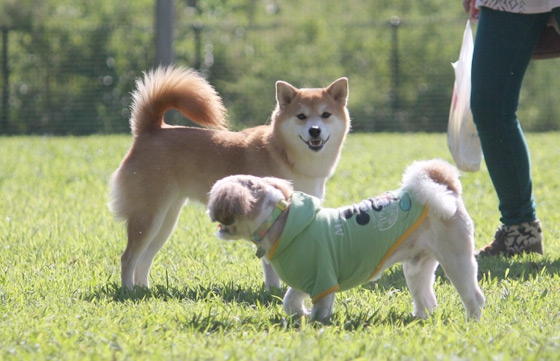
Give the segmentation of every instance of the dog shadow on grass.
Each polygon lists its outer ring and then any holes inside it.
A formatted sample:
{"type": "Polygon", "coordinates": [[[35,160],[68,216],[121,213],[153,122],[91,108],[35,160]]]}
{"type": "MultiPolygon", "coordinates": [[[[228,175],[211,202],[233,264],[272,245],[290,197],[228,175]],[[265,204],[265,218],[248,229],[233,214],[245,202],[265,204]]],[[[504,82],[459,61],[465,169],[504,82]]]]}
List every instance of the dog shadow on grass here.
{"type": "Polygon", "coordinates": [[[165,300],[181,300],[201,301],[220,298],[226,303],[251,304],[259,304],[264,305],[281,304],[284,290],[280,289],[274,289],[269,292],[265,289],[264,285],[256,288],[245,288],[239,285],[233,283],[221,284],[201,284],[186,286],[181,288],[167,285],[155,285],[150,288],[135,286],[133,290],[125,289],[115,282],[111,282],[100,286],[84,294],[83,299],[87,301],[102,300],[109,300],[115,302],[140,302],[152,299],[165,300]]]}
{"type": "Polygon", "coordinates": [[[261,329],[276,329],[295,330],[305,327],[314,327],[318,329],[327,325],[346,331],[353,331],[375,327],[381,324],[400,324],[405,326],[418,321],[408,312],[404,313],[396,311],[382,312],[377,310],[374,304],[366,310],[358,311],[352,307],[347,308],[345,302],[335,312],[331,319],[325,323],[316,322],[306,319],[286,317],[282,307],[282,300],[286,288],[267,291],[264,286],[247,288],[233,283],[221,284],[202,284],[186,286],[181,288],[161,285],[153,285],[150,289],[143,287],[136,287],[132,290],[123,289],[117,282],[110,282],[84,293],[81,298],[87,302],[116,302],[123,303],[127,302],[138,303],[153,300],[173,300],[203,302],[213,301],[217,298],[226,303],[234,303],[251,308],[257,306],[275,309],[261,318],[251,318],[247,320],[241,320],[237,317],[225,316],[218,313],[197,313],[186,315],[181,315],[181,322],[189,329],[206,333],[229,331],[240,328],[240,323],[248,323],[261,329]]]}
{"type": "Polygon", "coordinates": [[[495,257],[484,257],[478,259],[478,276],[479,280],[484,279],[496,279],[498,280],[511,279],[523,281],[533,279],[544,276],[549,276],[560,275],[560,259],[552,259],[547,256],[531,255],[520,255],[512,257],[499,256],[495,257]]]}
{"type": "MultiPolygon", "coordinates": [[[[279,328],[288,330],[297,329],[310,324],[320,328],[323,324],[286,317],[281,306],[285,288],[267,291],[263,285],[257,287],[233,282],[223,283],[192,283],[183,287],[158,284],[154,285],[149,289],[144,287],[136,287],[132,290],[123,289],[117,282],[108,282],[83,293],[81,298],[86,301],[130,302],[137,303],[152,300],[170,300],[206,302],[218,299],[222,302],[239,304],[248,307],[260,306],[277,310],[259,320],[254,319],[240,322],[260,323],[259,328],[279,328]]],[[[482,284],[509,279],[523,281],[560,274],[560,259],[552,259],[547,256],[521,255],[513,257],[488,257],[478,259],[478,278],[482,284]]],[[[384,325],[400,325],[404,327],[420,322],[434,322],[434,320],[419,320],[413,317],[409,311],[391,310],[379,311],[375,304],[365,309],[357,309],[339,302],[334,314],[328,324],[338,329],[352,331],[384,325]]],[[[185,319],[181,321],[190,329],[206,332],[215,332],[240,328],[239,321],[234,317],[227,317],[213,314],[184,315],[185,319]]],[[[384,272],[379,280],[362,286],[364,291],[371,290],[382,293],[408,292],[401,265],[395,265],[384,272]]],[[[449,281],[440,266],[436,272],[436,282],[448,283],[449,281]]],[[[454,319],[449,315],[444,314],[446,310],[438,310],[437,320],[454,319]]]]}
{"type": "MultiPolygon", "coordinates": [[[[218,299],[222,302],[239,304],[250,308],[258,305],[276,310],[262,317],[250,317],[246,319],[218,313],[198,313],[182,315],[180,321],[188,329],[204,333],[232,331],[245,327],[254,327],[265,330],[274,329],[296,330],[305,327],[314,327],[320,329],[324,324],[303,319],[297,319],[286,317],[281,306],[285,288],[267,291],[264,286],[254,287],[232,283],[201,283],[178,287],[166,285],[155,285],[151,288],[137,287],[132,290],[122,289],[119,283],[109,282],[82,294],[82,299],[86,301],[130,302],[137,303],[152,300],[172,300],[206,302],[218,299]]],[[[436,316],[423,320],[415,319],[408,310],[381,310],[374,304],[365,309],[355,308],[343,302],[338,302],[333,316],[326,324],[342,331],[356,331],[387,325],[406,327],[419,323],[447,322],[454,319],[449,310],[439,309],[436,316]]],[[[514,257],[491,257],[478,259],[480,283],[512,279],[522,281],[560,274],[560,259],[551,259],[545,256],[523,255],[514,257]]],[[[383,293],[408,292],[401,265],[395,265],[385,272],[379,280],[362,286],[364,291],[373,290],[383,293]]],[[[436,282],[449,283],[449,281],[440,266],[436,272],[436,282]]]]}

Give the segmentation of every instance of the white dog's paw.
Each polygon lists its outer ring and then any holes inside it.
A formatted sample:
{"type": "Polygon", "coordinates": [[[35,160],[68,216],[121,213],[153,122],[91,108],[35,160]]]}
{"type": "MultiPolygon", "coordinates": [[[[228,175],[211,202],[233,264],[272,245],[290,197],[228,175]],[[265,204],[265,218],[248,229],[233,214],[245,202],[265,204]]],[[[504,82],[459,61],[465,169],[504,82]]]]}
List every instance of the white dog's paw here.
{"type": "Polygon", "coordinates": [[[430,302],[428,306],[414,304],[413,316],[420,319],[426,319],[435,311],[437,304],[434,302],[430,302]]]}
{"type": "Polygon", "coordinates": [[[309,316],[311,312],[305,307],[304,300],[309,296],[303,292],[290,287],[286,293],[283,300],[283,307],[287,315],[292,316],[305,316],[305,317],[309,316]]]}
{"type": "Polygon", "coordinates": [[[428,313],[424,310],[420,311],[414,311],[413,314],[414,317],[420,319],[424,319],[424,320],[428,318],[428,313]]]}
{"type": "Polygon", "coordinates": [[[312,320],[320,321],[321,322],[327,322],[332,315],[334,311],[334,307],[335,295],[334,293],[330,293],[317,301],[313,306],[312,310],[311,315],[312,320]]]}
{"type": "Polygon", "coordinates": [[[300,317],[307,317],[311,315],[311,314],[310,310],[306,308],[303,304],[295,305],[288,305],[284,304],[284,310],[288,316],[293,317],[299,318],[300,317]]]}
{"type": "Polygon", "coordinates": [[[321,308],[313,307],[311,314],[311,319],[316,321],[323,322],[323,323],[328,321],[332,315],[333,314],[332,310],[325,308],[321,308]]]}

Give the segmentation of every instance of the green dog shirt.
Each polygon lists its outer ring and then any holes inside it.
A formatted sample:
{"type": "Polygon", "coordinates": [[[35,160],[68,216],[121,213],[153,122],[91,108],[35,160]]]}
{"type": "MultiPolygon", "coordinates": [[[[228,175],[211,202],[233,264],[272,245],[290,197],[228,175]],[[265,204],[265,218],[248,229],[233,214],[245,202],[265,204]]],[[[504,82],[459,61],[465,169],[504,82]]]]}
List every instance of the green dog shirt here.
{"type": "Polygon", "coordinates": [[[343,291],[368,281],[376,275],[388,257],[405,238],[426,218],[427,207],[413,200],[406,191],[401,189],[365,200],[356,205],[335,209],[321,208],[321,202],[318,198],[299,192],[293,192],[287,221],[282,235],[269,252],[268,258],[280,278],[290,286],[307,293],[312,297],[313,303],[332,292],[343,291]]]}

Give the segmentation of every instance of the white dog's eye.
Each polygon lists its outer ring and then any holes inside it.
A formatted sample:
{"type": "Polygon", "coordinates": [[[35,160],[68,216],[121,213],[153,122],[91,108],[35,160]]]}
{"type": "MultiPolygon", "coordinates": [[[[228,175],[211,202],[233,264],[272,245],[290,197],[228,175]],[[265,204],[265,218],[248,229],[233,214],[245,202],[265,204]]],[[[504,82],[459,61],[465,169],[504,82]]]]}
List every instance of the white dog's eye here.
{"type": "Polygon", "coordinates": [[[321,117],[325,119],[330,117],[331,115],[331,113],[327,112],[323,112],[325,113],[322,113],[321,117]]]}
{"type": "Polygon", "coordinates": [[[305,114],[301,113],[297,115],[297,118],[301,120],[305,120],[307,117],[305,114]]]}

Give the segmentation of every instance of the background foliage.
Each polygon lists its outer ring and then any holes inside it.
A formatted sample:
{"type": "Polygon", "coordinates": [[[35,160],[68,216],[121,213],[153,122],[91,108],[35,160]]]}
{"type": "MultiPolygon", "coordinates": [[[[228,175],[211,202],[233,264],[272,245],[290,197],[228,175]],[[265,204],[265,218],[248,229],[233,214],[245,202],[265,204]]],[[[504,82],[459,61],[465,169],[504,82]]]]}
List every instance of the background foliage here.
{"type": "MultiPolygon", "coordinates": [[[[197,68],[205,74],[223,97],[229,109],[232,126],[238,128],[266,123],[274,104],[274,82],[280,79],[299,87],[322,87],[342,76],[350,78],[350,111],[354,121],[354,129],[360,131],[445,131],[454,77],[450,63],[457,59],[466,19],[460,3],[444,0],[410,1],[232,0],[175,0],[175,51],[177,64],[197,68]]],[[[0,28],[8,34],[8,63],[1,65],[9,70],[9,84],[2,78],[3,87],[9,85],[7,106],[0,111],[7,116],[0,123],[0,133],[78,134],[128,132],[128,109],[135,78],[154,66],[154,0],[91,1],[81,0],[4,0],[0,5],[0,28]]],[[[560,60],[533,62],[525,82],[520,117],[527,130],[552,130],[560,128],[560,104],[555,99],[553,88],[560,75],[560,60]]],[[[171,122],[186,123],[181,117],[173,116],[171,122]]]]}

